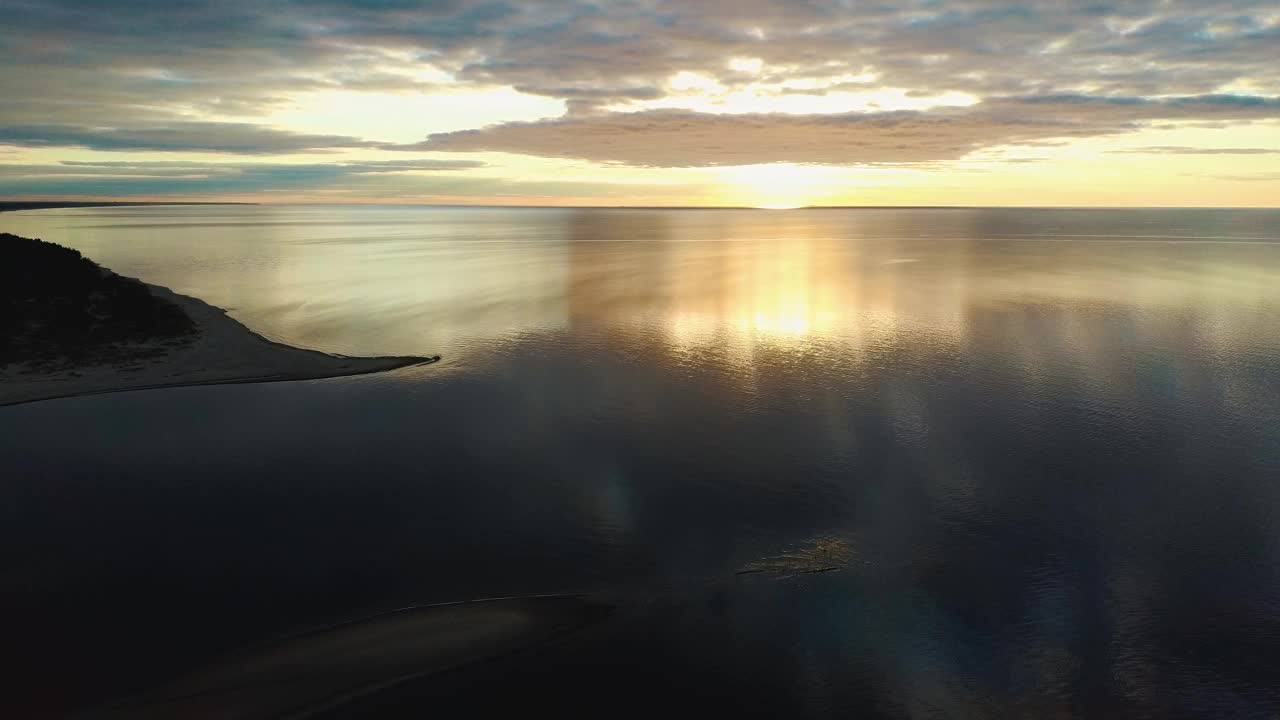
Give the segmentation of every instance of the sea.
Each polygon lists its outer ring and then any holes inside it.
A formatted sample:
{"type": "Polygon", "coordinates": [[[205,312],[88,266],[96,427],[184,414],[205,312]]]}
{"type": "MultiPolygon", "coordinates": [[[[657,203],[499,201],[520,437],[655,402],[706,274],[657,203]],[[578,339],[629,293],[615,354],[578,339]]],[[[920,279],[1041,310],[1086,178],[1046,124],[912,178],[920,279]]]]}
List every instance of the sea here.
{"type": "Polygon", "coordinates": [[[54,209],[0,214],[0,230],[72,246],[111,270],[206,300],[269,339],[349,355],[441,355],[440,363],[358,378],[136,391],[0,407],[0,708],[7,717],[61,717],[159,684],[255,643],[398,608],[488,598],[571,593],[610,603],[612,615],[575,635],[473,667],[417,679],[333,711],[348,717],[491,716],[512,706],[560,717],[1159,718],[1280,717],[1280,210],[1196,209],[916,209],[700,210],[301,205],[232,205],[54,209]]]}

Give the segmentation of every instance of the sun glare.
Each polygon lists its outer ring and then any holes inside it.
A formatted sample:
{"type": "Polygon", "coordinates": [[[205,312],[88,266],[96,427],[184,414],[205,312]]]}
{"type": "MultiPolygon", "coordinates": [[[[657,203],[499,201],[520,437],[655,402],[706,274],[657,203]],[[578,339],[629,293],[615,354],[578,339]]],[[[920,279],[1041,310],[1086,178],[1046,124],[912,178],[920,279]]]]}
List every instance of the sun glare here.
{"type": "Polygon", "coordinates": [[[716,170],[726,201],[733,204],[766,209],[794,209],[815,204],[841,190],[844,185],[837,176],[838,170],[826,167],[785,163],[720,168],[716,170]]]}
{"type": "Polygon", "coordinates": [[[291,105],[272,114],[269,119],[277,127],[296,132],[354,134],[371,139],[396,142],[417,142],[429,133],[454,131],[492,123],[534,120],[562,115],[566,106],[562,101],[523,93],[511,88],[485,89],[480,90],[459,88],[452,91],[438,91],[430,93],[404,93],[333,91],[303,93],[294,97],[291,105]],[[449,113],[438,112],[444,104],[451,108],[449,113]]]}

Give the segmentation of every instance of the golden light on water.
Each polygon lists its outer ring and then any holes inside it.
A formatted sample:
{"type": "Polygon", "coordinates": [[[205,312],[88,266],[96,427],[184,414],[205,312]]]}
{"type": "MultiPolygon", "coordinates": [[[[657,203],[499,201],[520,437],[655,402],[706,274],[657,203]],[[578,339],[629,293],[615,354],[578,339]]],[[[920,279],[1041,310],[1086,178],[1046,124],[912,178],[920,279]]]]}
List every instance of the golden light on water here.
{"type": "Polygon", "coordinates": [[[961,337],[965,289],[940,267],[933,270],[943,273],[926,294],[903,294],[901,274],[913,272],[912,263],[893,262],[901,250],[896,243],[856,245],[823,235],[803,237],[804,231],[819,232],[811,223],[786,223],[793,235],[785,239],[736,241],[729,252],[676,242],[664,244],[664,272],[671,274],[669,285],[663,289],[665,336],[673,351],[695,354],[712,349],[726,353],[748,374],[759,353],[837,353],[842,363],[858,363],[871,348],[890,345],[897,334],[919,323],[927,323],[936,344],[954,344],[961,337]]]}

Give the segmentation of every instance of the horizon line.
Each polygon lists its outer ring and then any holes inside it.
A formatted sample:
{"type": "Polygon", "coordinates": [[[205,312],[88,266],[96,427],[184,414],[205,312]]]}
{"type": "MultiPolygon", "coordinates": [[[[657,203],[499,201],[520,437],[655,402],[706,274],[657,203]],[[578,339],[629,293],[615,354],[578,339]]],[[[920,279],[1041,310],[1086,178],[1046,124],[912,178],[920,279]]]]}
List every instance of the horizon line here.
{"type": "Polygon", "coordinates": [[[304,206],[311,205],[344,206],[524,209],[669,210],[752,210],[772,212],[782,212],[798,210],[988,210],[1011,209],[1036,210],[1280,210],[1280,206],[1223,206],[1089,205],[814,205],[787,207],[773,207],[742,205],[582,205],[475,203],[354,202],[308,201],[275,202],[219,200],[98,200],[27,199],[0,198],[0,210],[30,210],[86,207],[214,205],[279,206],[304,206]],[[31,207],[5,207],[26,205],[31,207]]]}

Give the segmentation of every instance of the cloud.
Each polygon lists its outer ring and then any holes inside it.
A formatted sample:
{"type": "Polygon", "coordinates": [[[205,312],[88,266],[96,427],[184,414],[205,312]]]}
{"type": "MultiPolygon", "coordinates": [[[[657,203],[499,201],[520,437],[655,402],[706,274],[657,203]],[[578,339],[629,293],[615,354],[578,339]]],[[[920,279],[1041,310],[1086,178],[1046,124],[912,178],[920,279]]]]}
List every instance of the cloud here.
{"type": "Polygon", "coordinates": [[[1266,57],[1280,34],[1273,21],[1274,6],[1261,2],[1132,1],[1105,6],[1095,3],[1042,1],[1005,5],[961,0],[954,2],[842,3],[787,0],[745,0],[729,3],[700,0],[669,0],[657,2],[561,3],[561,12],[550,12],[541,4],[521,3],[526,12],[509,16],[510,25],[489,40],[479,58],[467,60],[458,70],[467,78],[512,84],[551,95],[566,87],[610,88],[659,86],[680,70],[699,73],[731,87],[756,80],[727,66],[728,57],[759,59],[763,80],[801,78],[825,80],[871,71],[888,85],[932,92],[956,91],[1006,95],[1085,90],[1107,95],[1206,94],[1246,77],[1274,87],[1278,71],[1266,57]]]}
{"type": "Polygon", "coordinates": [[[108,170],[125,169],[148,171],[157,168],[190,168],[213,172],[226,171],[251,172],[287,168],[296,169],[300,168],[351,173],[356,174],[419,171],[443,171],[473,169],[487,167],[487,163],[473,160],[443,159],[415,159],[302,164],[296,163],[285,164],[271,163],[207,163],[176,161],[62,161],[56,165],[38,167],[67,169],[73,171],[84,168],[99,168],[108,170]]]}
{"type": "Polygon", "coordinates": [[[1106,151],[1110,154],[1150,154],[1189,155],[1263,155],[1280,154],[1280,148],[1256,148],[1252,147],[1240,148],[1199,147],[1183,146],[1150,146],[1135,148],[1106,151]]]}
{"type": "Polygon", "coordinates": [[[71,146],[107,151],[188,151],[251,154],[279,154],[340,148],[377,147],[377,143],[347,136],[302,134],[246,123],[176,121],[163,125],[136,127],[94,127],[82,125],[34,125],[0,126],[0,144],[30,147],[71,146]]]}
{"type": "MultiPolygon", "coordinates": [[[[466,160],[413,159],[401,160],[327,163],[209,163],[174,161],[65,161],[54,164],[0,164],[0,194],[13,196],[57,194],[110,195],[155,195],[209,193],[225,194],[307,189],[357,187],[369,176],[394,175],[399,183],[411,187],[432,175],[449,175],[457,171],[486,167],[484,162],[466,160]]],[[[454,181],[438,180],[442,184],[454,181]]]]}
{"type": "Polygon", "coordinates": [[[1035,0],[1014,4],[969,0],[856,3],[839,0],[191,0],[5,0],[0,12],[0,143],[28,147],[69,147],[123,151],[190,151],[260,156],[382,146],[355,133],[315,134],[270,125],[268,118],[310,91],[432,92],[444,88],[508,87],[565,101],[566,117],[437,135],[409,149],[452,151],[493,150],[648,166],[702,166],[772,162],[860,164],[947,162],[987,148],[1121,133],[1159,122],[1221,124],[1276,117],[1280,80],[1280,19],[1273,0],[1133,0],[1107,4],[1090,1],[1035,0]],[[640,107],[687,94],[671,82],[683,72],[731,93],[769,85],[780,95],[894,90],[913,98],[962,94],[982,101],[969,108],[940,107],[916,112],[725,116],[678,110],[611,111],[619,105],[640,107]]]}
{"type": "Polygon", "coordinates": [[[567,197],[588,204],[622,204],[636,195],[674,201],[672,185],[550,179],[513,179],[464,172],[490,166],[474,160],[419,158],[398,160],[322,163],[147,161],[65,161],[47,164],[0,164],[0,197],[53,197],[60,196],[129,198],[294,197],[301,195],[338,201],[378,199],[420,202],[489,202],[493,203],[564,202],[567,197]]]}
{"type": "Polygon", "coordinates": [[[1218,180],[1237,182],[1280,182],[1280,172],[1258,172],[1254,173],[1226,174],[1218,174],[1208,175],[1204,174],[1194,175],[1194,177],[1205,177],[1218,180]]]}
{"type": "Polygon", "coordinates": [[[376,83],[380,88],[413,90],[425,82],[410,71],[432,67],[466,82],[508,85],[585,105],[665,93],[668,80],[679,71],[702,73],[731,88],[759,80],[805,79],[825,82],[870,71],[884,84],[929,93],[960,91],[986,96],[1088,92],[1101,95],[1208,94],[1243,80],[1273,91],[1280,83],[1274,48],[1280,37],[1273,1],[1134,0],[1111,4],[1035,0],[1007,6],[976,0],[857,3],[810,0],[436,0],[189,0],[180,4],[155,0],[10,0],[0,6],[0,41],[5,49],[0,89],[37,107],[11,101],[0,108],[0,123],[34,122],[29,113],[61,109],[65,122],[183,109],[251,115],[281,104],[288,92],[376,83]],[[735,57],[759,60],[759,77],[733,69],[727,61],[735,57]]]}
{"type": "Polygon", "coordinates": [[[1143,98],[1092,98],[1073,94],[1047,97],[999,98],[970,107],[922,112],[862,113],[831,115],[748,114],[726,115],[667,110],[571,117],[535,122],[507,123],[481,129],[431,135],[424,143],[402,146],[405,150],[506,152],[641,166],[673,167],[739,165],[779,162],[826,164],[903,164],[956,160],[986,148],[1132,131],[1146,121],[1212,117],[1246,120],[1280,118],[1280,98],[1240,98],[1218,95],[1150,100],[1143,98]]]}

